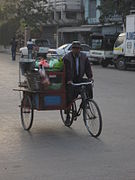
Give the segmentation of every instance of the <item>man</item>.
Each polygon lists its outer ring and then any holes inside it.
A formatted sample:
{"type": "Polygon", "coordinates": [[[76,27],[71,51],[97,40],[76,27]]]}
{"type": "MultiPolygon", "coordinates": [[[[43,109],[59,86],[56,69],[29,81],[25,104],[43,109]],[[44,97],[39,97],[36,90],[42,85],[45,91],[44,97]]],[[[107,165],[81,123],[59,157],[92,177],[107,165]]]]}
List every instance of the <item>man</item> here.
{"type": "MultiPolygon", "coordinates": [[[[84,53],[80,52],[81,48],[81,45],[79,41],[73,41],[72,44],[72,51],[65,55],[63,59],[64,61],[66,72],[66,80],[67,88],[66,86],[67,96],[67,105],[69,105],[72,101],[73,99],[77,98],[78,94],[79,94],[78,90],[71,85],[72,81],[74,83],[79,83],[89,81],[91,80],[93,76],[92,73],[90,62],[87,57],[84,53]],[[87,79],[85,78],[84,77],[85,74],[87,77],[87,79]]],[[[91,85],[88,85],[87,90],[87,95],[91,98],[93,98],[93,94],[91,85]]],[[[68,111],[67,112],[67,124],[70,119],[68,111]]]]}
{"type": "Polygon", "coordinates": [[[11,42],[11,47],[12,57],[12,61],[15,61],[16,59],[16,53],[17,43],[15,38],[14,36],[11,42]]]}
{"type": "Polygon", "coordinates": [[[27,45],[28,53],[28,59],[32,59],[33,46],[34,46],[32,41],[30,37],[29,41],[27,41],[27,45]]]}

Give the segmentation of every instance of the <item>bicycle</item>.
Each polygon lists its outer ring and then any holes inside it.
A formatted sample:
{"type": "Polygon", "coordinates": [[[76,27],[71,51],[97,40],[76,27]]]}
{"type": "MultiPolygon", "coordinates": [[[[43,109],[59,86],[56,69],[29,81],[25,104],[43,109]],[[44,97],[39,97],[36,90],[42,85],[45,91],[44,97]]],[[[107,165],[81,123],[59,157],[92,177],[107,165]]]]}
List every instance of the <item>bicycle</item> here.
{"type": "Polygon", "coordinates": [[[75,122],[80,115],[83,110],[83,117],[84,123],[87,129],[91,136],[96,137],[97,137],[101,134],[102,128],[102,116],[99,108],[97,104],[92,98],[88,98],[87,95],[86,91],[87,85],[93,85],[93,81],[89,81],[91,82],[75,83],[71,83],[71,85],[75,87],[79,87],[79,93],[81,96],[81,97],[74,99],[72,103],[65,109],[64,110],[60,110],[61,117],[65,126],[70,127],[72,124],[74,120],[75,122]],[[69,123],[66,123],[67,112],[66,114],[67,109],[70,116],[70,120],[69,123]],[[77,108],[76,101],[80,99],[81,101],[81,102],[78,109],[77,108]]]}

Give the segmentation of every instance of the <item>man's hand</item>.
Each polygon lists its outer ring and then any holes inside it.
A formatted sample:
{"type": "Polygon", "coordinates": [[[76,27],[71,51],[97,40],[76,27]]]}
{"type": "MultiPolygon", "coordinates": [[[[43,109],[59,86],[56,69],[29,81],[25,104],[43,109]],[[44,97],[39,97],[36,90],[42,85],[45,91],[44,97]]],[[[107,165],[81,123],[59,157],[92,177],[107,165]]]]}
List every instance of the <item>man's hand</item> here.
{"type": "Polygon", "coordinates": [[[93,78],[89,78],[88,80],[94,83],[94,79],[93,78]]]}

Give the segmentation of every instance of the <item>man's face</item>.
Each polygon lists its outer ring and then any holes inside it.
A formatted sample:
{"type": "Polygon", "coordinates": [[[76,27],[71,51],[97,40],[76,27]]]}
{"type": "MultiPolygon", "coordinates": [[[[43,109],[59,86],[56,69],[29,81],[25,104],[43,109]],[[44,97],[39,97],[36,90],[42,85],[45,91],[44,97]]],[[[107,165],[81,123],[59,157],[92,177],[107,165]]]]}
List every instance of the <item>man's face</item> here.
{"type": "Polygon", "coordinates": [[[78,47],[74,47],[73,46],[72,51],[75,56],[78,55],[79,55],[80,51],[80,48],[78,47]]]}

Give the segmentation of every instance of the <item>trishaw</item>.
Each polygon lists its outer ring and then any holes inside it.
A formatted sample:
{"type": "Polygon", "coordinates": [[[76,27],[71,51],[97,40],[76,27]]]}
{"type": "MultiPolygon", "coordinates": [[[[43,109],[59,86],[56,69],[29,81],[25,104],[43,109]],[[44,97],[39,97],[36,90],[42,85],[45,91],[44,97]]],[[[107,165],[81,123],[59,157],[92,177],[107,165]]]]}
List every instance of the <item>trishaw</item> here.
{"type": "Polygon", "coordinates": [[[50,69],[46,69],[46,72],[50,80],[51,84],[51,86],[46,88],[43,88],[40,81],[40,76],[38,71],[31,71],[29,67],[30,67],[34,60],[30,62],[30,60],[22,61],[27,64],[27,69],[25,73],[23,71],[23,75],[27,78],[27,84],[24,84],[21,79],[21,66],[20,68],[21,63],[19,63],[19,88],[13,90],[23,93],[22,94],[21,103],[20,107],[21,121],[24,130],[28,130],[32,127],[34,116],[34,110],[40,111],[51,110],[59,110],[63,122],[65,126],[70,127],[74,121],[78,120],[77,119],[81,114],[82,111],[83,113],[83,117],[84,123],[88,131],[93,137],[97,137],[101,134],[102,128],[102,118],[100,110],[97,104],[93,99],[87,98],[86,91],[87,85],[89,84],[93,84],[93,82],[89,82],[76,84],[72,83],[72,84],[75,88],[79,88],[80,94],[80,96],[76,99],[74,99],[72,103],[67,107],[66,102],[66,95],[65,72],[65,68],[61,71],[51,71],[50,69]],[[70,115],[70,120],[67,124],[66,120],[67,114],[67,108],[70,115]],[[79,106],[77,105],[80,104],[79,106]]]}

